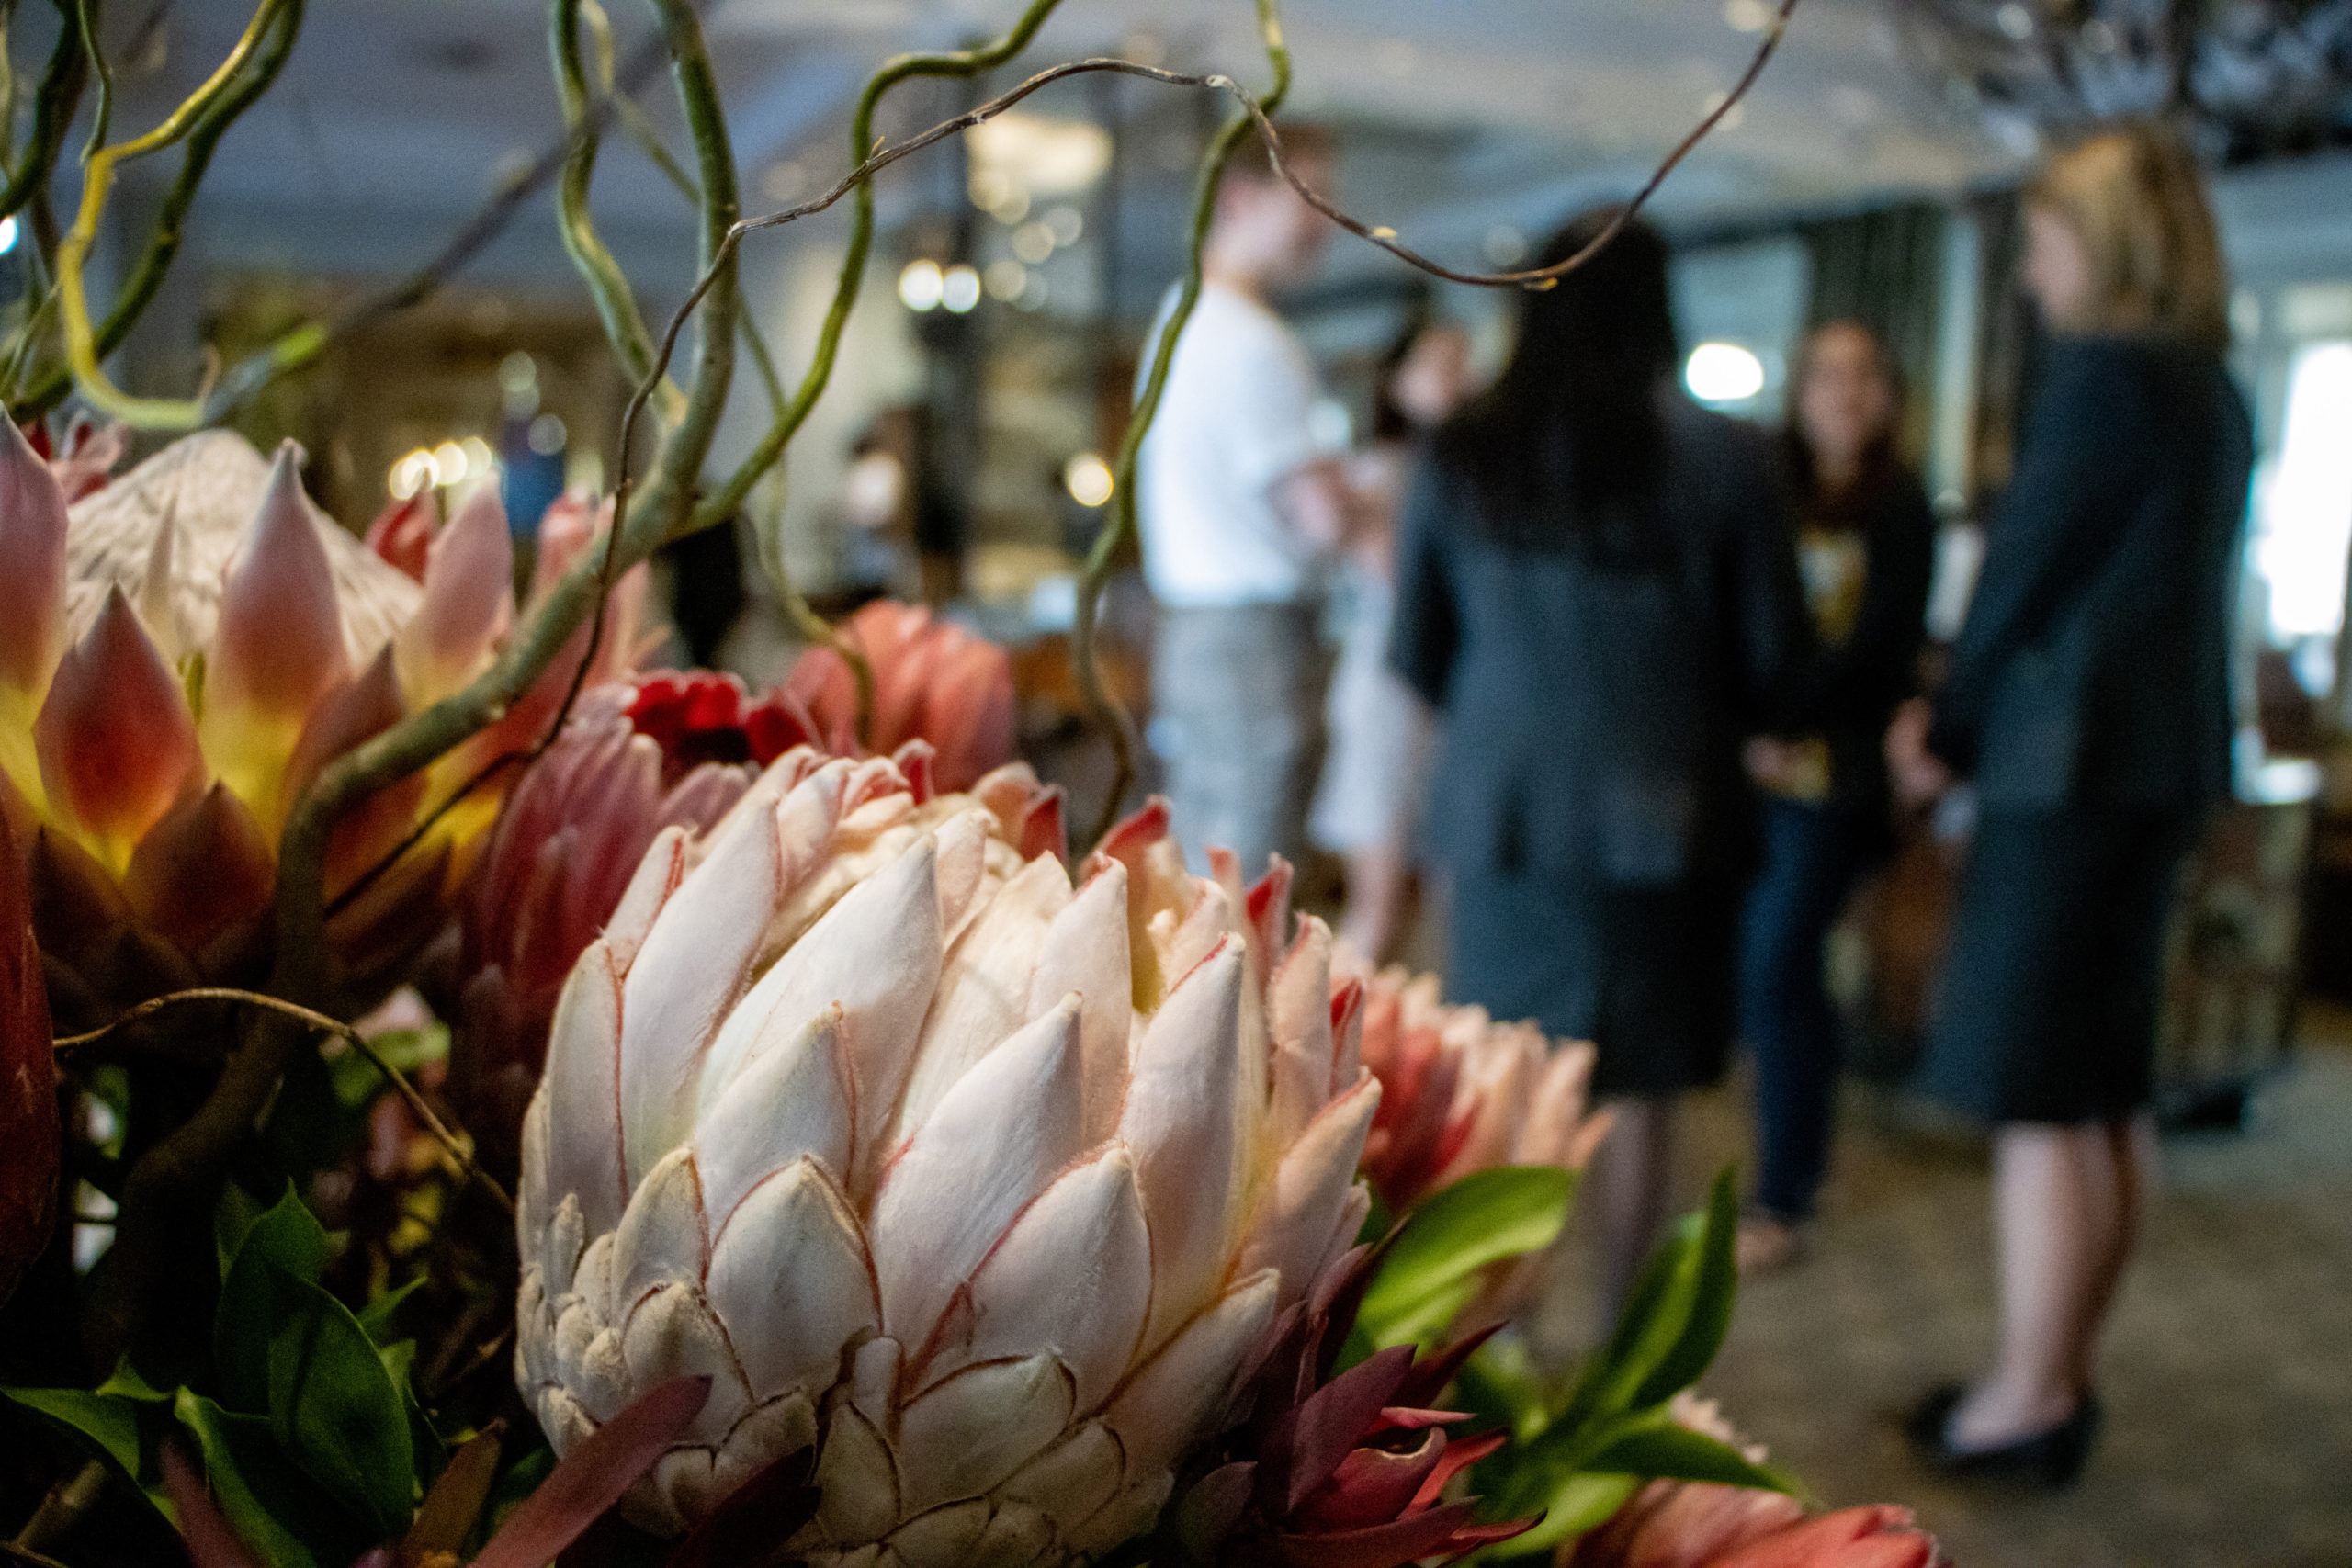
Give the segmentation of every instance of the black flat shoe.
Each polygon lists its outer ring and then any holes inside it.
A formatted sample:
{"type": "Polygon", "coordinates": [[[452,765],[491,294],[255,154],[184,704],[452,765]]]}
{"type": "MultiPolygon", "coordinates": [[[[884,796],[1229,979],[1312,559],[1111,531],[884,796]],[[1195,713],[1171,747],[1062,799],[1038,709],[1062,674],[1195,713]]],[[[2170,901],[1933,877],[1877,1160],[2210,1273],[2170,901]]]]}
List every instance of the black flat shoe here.
{"type": "Polygon", "coordinates": [[[1957,1383],[1938,1386],[1916,1406],[1905,1423],[1905,1432],[1923,1459],[1939,1473],[1954,1478],[2024,1482],[2052,1490],[2064,1489],[2076,1479],[2095,1441],[2101,1420],[2101,1409],[2096,1396],[2086,1393],[2065,1421],[2009,1443],[1985,1449],[1957,1449],[1951,1443],[1948,1422],[1966,1391],[1957,1383]]]}

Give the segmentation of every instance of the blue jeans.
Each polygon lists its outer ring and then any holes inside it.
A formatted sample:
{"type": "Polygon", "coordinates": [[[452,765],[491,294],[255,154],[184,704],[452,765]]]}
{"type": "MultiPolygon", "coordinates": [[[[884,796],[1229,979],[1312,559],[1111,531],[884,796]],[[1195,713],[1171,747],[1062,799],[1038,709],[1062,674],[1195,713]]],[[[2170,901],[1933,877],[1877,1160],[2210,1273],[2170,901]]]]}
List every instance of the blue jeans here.
{"type": "Polygon", "coordinates": [[[1810,1217],[1826,1167],[1841,1057],[1838,1018],[1826,990],[1823,943],[1866,860],[1870,840],[1865,823],[1849,808],[1806,805],[1771,796],[1762,803],[1763,861],[1747,902],[1740,955],[1741,1029],[1754,1056],[1758,1121],[1758,1205],[1776,1217],[1793,1222],[1810,1217]]]}

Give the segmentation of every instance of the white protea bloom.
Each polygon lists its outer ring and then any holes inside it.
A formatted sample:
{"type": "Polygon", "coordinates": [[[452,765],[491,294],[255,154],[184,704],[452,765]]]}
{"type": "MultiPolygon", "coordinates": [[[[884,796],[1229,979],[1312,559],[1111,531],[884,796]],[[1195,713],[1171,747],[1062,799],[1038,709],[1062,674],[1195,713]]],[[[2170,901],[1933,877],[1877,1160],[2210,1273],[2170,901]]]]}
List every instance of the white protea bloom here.
{"type": "Polygon", "coordinates": [[[656,840],[610,925],[568,978],[525,1133],[517,1377],[559,1452],[663,1378],[708,1373],[714,1392],[694,1427],[628,1499],[637,1522],[667,1532],[692,1523],[768,1461],[820,1440],[820,1512],[791,1547],[816,1564],[1058,1563],[1101,1552],[1150,1524],[1181,1456],[1216,1427],[1274,1317],[1351,1246],[1369,1201],[1353,1175],[1379,1089],[1356,1060],[1352,987],[1330,987],[1329,931],[1308,918],[1287,943],[1286,872],[1245,893],[1227,863],[1217,882],[1186,876],[1157,806],[1124,825],[1072,885],[1058,858],[1015,850],[1037,786],[1017,764],[961,795],[925,799],[888,761],[853,762],[787,754],[697,843],[669,829],[656,840]]]}

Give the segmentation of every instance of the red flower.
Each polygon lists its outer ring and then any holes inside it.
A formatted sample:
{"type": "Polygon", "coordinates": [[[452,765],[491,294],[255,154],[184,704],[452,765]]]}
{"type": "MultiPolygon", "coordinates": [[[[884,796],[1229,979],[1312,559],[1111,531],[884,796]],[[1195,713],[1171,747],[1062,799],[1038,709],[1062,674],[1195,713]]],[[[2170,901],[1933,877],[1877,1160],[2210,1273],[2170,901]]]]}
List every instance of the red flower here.
{"type": "Polygon", "coordinates": [[[1279,1326],[1264,1365],[1251,1384],[1256,1407],[1228,1444],[1229,1459],[1203,1477],[1178,1505],[1174,1524],[1180,1544],[1190,1555],[1225,1568],[1280,1564],[1299,1568],[1396,1568],[1436,1556],[1450,1561],[1532,1529],[1536,1519],[1482,1524],[1476,1519],[1476,1499],[1444,1495],[1454,1478],[1507,1441],[1504,1432],[1456,1438],[1446,1428],[1468,1417],[1431,1406],[1486,1335],[1470,1337],[1442,1354],[1419,1357],[1410,1345],[1384,1349],[1336,1377],[1332,1371],[1377,1255],[1359,1247],[1332,1268],[1279,1326]]]}

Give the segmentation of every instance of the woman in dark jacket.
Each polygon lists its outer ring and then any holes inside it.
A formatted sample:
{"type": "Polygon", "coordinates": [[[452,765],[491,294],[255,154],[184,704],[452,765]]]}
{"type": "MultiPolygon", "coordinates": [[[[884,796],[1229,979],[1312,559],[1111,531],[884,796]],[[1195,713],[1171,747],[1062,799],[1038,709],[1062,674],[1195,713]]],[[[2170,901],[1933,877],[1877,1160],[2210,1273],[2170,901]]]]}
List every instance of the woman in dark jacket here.
{"type": "Polygon", "coordinates": [[[1783,444],[1798,506],[1798,551],[1817,646],[1792,689],[1787,737],[1758,737],[1747,747],[1748,772],[1760,789],[1763,863],[1747,901],[1741,951],[1742,1032],[1756,1060],[1758,1170],[1753,1211],[1741,1226],[1738,1258],[1744,1270],[1767,1270],[1794,1260],[1826,1166],[1840,1055],[1836,1017],[1824,985],[1824,942],[1862,869],[1891,845],[1883,739],[1896,705],[1913,692],[1934,551],[1934,522],[1917,481],[1894,451],[1899,408],[1895,376],[1879,337],[1859,322],[1839,320],[1816,328],[1804,344],[1792,386],[1792,417],[1783,444]]]}
{"type": "MultiPolygon", "coordinates": [[[[1431,855],[1451,873],[1450,992],[1505,1018],[1534,1017],[1549,1034],[1590,1038],[1599,1047],[1594,1092],[1617,1102],[1618,1121],[1594,1168],[1604,1243],[1604,1303],[1613,1311],[1654,1237],[1667,1195],[1671,1106],[1677,1094],[1721,1077],[1733,1023],[1734,927],[1746,845],[1739,742],[1758,728],[1804,640],[1802,597],[1772,453],[1758,433],[1689,404],[1672,383],[1677,359],[1662,241],[1637,224],[1550,290],[1527,296],[1518,348],[1497,387],[1442,428],[1417,474],[1403,522],[1391,665],[1446,716],[1446,741],[1430,810],[1431,855]]],[[[1575,220],[1547,251],[1556,260],[1598,233],[1607,212],[1575,220]]]]}
{"type": "Polygon", "coordinates": [[[1986,562],[1933,714],[1907,709],[1889,739],[1890,756],[1912,793],[1930,794],[1955,773],[1973,779],[1980,812],[1922,1078],[1930,1092],[1996,1124],[1994,1207],[2001,1277],[2002,1331],[1995,1370],[1970,1388],[1939,1390],[1915,1416],[1913,1437],[1946,1469],[2071,1481],[2096,1432],[2092,1357],[2148,1190],[2154,1139],[2146,1114],[2164,940],[2180,866],[2231,778],[2230,605],[2252,454],[2247,413],[2222,363],[2227,331],[2219,248],[2193,159],[2170,134],[2144,126],[2106,133],[2056,156],[2028,193],[2026,283],[2053,335],[2010,490],[1989,528],[1986,562]]]}

